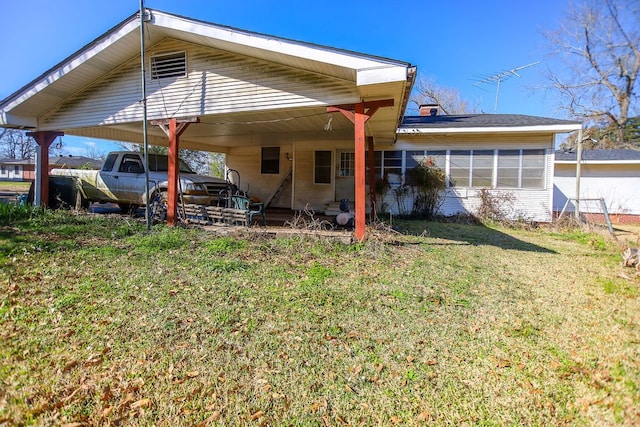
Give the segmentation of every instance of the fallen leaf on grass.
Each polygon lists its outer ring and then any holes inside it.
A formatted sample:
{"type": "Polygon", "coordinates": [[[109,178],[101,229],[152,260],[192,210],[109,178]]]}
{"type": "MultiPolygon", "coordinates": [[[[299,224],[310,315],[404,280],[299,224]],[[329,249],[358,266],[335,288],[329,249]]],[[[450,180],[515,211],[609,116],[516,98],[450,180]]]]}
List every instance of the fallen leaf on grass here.
{"type": "Polygon", "coordinates": [[[258,411],[251,415],[251,420],[253,421],[258,419],[264,416],[264,412],[262,410],[258,410],[258,411]]]}
{"type": "Polygon", "coordinates": [[[417,418],[420,421],[427,421],[431,419],[432,417],[432,416],[429,412],[425,410],[420,413],[417,418]]]}
{"type": "Polygon", "coordinates": [[[210,416],[197,425],[199,427],[204,427],[218,420],[220,416],[220,412],[218,411],[214,411],[210,416]]]}
{"type": "Polygon", "coordinates": [[[199,372],[197,371],[191,371],[186,373],[189,378],[193,378],[199,376],[199,372]]]}
{"type": "Polygon", "coordinates": [[[111,406],[107,406],[109,407],[104,408],[101,412],[102,417],[108,417],[113,411],[113,407],[111,406]]]}
{"type": "Polygon", "coordinates": [[[131,404],[131,408],[134,409],[140,408],[144,408],[149,406],[151,402],[151,400],[147,398],[143,398],[145,399],[141,399],[131,404]]]}

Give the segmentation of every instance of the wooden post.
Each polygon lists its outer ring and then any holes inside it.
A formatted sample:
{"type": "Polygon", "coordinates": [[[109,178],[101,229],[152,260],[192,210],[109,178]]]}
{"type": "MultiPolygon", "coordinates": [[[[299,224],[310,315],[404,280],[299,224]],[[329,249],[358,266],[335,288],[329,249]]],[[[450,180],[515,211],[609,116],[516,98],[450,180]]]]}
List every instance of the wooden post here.
{"type": "Polygon", "coordinates": [[[41,207],[48,207],[49,203],[49,148],[52,142],[58,137],[65,134],[61,132],[49,131],[36,131],[25,134],[29,137],[33,137],[40,148],[40,155],[36,164],[36,178],[39,182],[36,188],[40,193],[36,199],[39,199],[41,207]]]}
{"type": "Polygon", "coordinates": [[[394,99],[362,102],[355,104],[340,105],[327,107],[327,113],[338,112],[342,114],[354,124],[355,134],[354,140],[355,160],[355,226],[355,236],[359,241],[363,241],[366,233],[366,194],[365,147],[366,133],[365,124],[375,113],[380,107],[390,107],[394,105],[394,99]]]}
{"type": "Polygon", "coordinates": [[[365,183],[365,126],[366,120],[364,103],[357,103],[355,106],[354,125],[355,129],[355,237],[360,241],[364,240],[366,230],[365,227],[365,212],[366,206],[365,202],[366,198],[365,183]]]}
{"type": "Polygon", "coordinates": [[[168,148],[168,189],[167,212],[167,225],[175,225],[177,221],[177,203],[178,175],[179,167],[178,163],[179,141],[179,136],[177,132],[177,122],[175,118],[169,119],[169,128],[168,135],[169,139],[168,148]]]}
{"type": "Polygon", "coordinates": [[[160,120],[152,121],[152,124],[160,127],[168,137],[168,174],[167,225],[175,225],[177,221],[178,182],[179,176],[179,139],[182,134],[188,127],[192,123],[196,123],[200,120],[197,118],[178,119],[174,118],[167,120],[160,120]]]}

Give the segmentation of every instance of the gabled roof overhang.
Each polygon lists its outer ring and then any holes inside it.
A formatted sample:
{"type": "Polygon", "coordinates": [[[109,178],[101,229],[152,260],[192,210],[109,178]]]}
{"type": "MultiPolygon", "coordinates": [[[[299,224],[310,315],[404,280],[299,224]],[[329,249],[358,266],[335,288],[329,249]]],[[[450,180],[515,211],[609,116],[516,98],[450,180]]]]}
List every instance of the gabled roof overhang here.
{"type": "MultiPolygon", "coordinates": [[[[352,99],[340,99],[340,103],[394,99],[394,106],[378,113],[368,124],[368,132],[375,138],[394,141],[399,121],[406,106],[416,69],[405,62],[261,34],[183,17],[149,9],[146,36],[146,42],[150,47],[168,39],[177,40],[262,60],[330,78],[352,86],[352,99]]],[[[140,142],[141,126],[137,126],[138,120],[123,121],[116,123],[95,123],[95,127],[85,124],[51,129],[41,118],[96,82],[112,70],[140,56],[139,17],[136,13],[0,102],[0,127],[59,131],[92,137],[140,142]]],[[[251,112],[244,111],[239,115],[232,112],[213,117],[216,127],[204,131],[202,124],[192,127],[182,138],[185,147],[202,145],[202,139],[190,138],[191,132],[207,135],[225,145],[233,137],[247,130],[248,126],[218,126],[226,122],[251,121],[251,112]]],[[[316,118],[307,120],[296,120],[296,127],[289,123],[285,127],[269,126],[268,132],[311,132],[323,129],[319,124],[327,119],[316,118]]],[[[297,115],[294,111],[286,110],[274,105],[270,109],[259,111],[260,123],[272,123],[297,115]]],[[[314,110],[306,106],[308,113],[322,113],[330,104],[324,100],[318,102],[314,110]]],[[[339,119],[334,122],[336,130],[349,131],[350,124],[339,119]]],[[[151,135],[151,143],[163,143],[163,134],[151,135]]],[[[264,126],[255,128],[252,133],[264,131],[264,126]]]]}

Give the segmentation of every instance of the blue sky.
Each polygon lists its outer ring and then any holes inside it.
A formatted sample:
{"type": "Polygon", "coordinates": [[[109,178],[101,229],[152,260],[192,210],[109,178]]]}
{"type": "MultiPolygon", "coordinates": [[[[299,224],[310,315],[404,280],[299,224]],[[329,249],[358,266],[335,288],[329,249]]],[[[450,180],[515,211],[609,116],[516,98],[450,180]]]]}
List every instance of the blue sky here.
{"type": "MultiPolygon", "coordinates": [[[[464,97],[480,105],[483,112],[494,113],[496,86],[473,84],[484,77],[537,61],[541,63],[521,71],[520,76],[502,82],[497,113],[527,114],[561,118],[552,97],[540,88],[544,83],[542,73],[548,65],[543,30],[557,28],[569,0],[540,0],[533,2],[498,0],[471,1],[381,0],[338,2],[334,1],[246,0],[144,0],[147,7],[198,19],[258,32],[376,55],[409,62],[418,67],[419,75],[434,78],[438,84],[457,88],[464,97]]],[[[4,98],[137,11],[140,0],[58,0],[2,0],[3,23],[0,27],[0,51],[4,57],[0,69],[0,100],[4,98]]],[[[67,154],[83,155],[93,145],[97,151],[109,151],[110,145],[80,138],[64,137],[63,142],[67,154]]]]}

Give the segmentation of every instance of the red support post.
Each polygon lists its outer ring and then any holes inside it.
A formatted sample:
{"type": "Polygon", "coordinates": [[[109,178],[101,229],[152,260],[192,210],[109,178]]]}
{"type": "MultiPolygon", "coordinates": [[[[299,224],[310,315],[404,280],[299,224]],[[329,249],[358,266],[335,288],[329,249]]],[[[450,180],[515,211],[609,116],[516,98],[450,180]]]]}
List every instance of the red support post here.
{"type": "Polygon", "coordinates": [[[36,165],[37,171],[38,186],[40,193],[40,205],[43,207],[48,207],[49,203],[49,148],[52,142],[58,137],[65,134],[61,132],[49,131],[36,131],[34,132],[28,132],[26,135],[33,138],[40,147],[40,153],[39,160],[36,165]]]}
{"type": "Polygon", "coordinates": [[[177,210],[178,176],[178,162],[179,140],[177,129],[177,120],[173,118],[169,120],[168,127],[168,189],[167,212],[167,225],[175,225],[177,221],[177,210]]]}
{"type": "Polygon", "coordinates": [[[365,222],[366,216],[365,212],[366,208],[365,171],[365,123],[368,118],[365,114],[365,106],[363,102],[355,104],[354,124],[355,130],[355,224],[355,237],[360,241],[364,240],[366,229],[365,222]]]}

